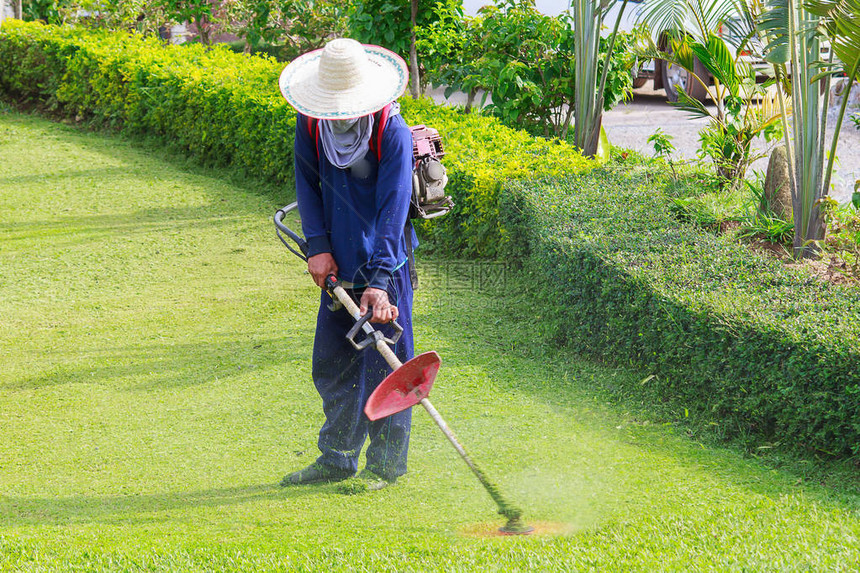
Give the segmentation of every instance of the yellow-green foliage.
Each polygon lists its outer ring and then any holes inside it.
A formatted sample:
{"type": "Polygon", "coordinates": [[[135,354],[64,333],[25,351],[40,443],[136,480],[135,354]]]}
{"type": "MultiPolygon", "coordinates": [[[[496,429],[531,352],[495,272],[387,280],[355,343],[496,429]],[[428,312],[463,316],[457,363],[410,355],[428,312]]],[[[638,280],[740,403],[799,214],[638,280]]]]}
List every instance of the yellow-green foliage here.
{"type": "Polygon", "coordinates": [[[450,180],[447,188],[457,204],[456,214],[421,225],[426,235],[432,236],[437,247],[487,256],[498,254],[509,238],[505,228],[501,227],[499,213],[499,191],[506,180],[523,180],[584,172],[597,164],[586,159],[572,146],[560,141],[548,141],[502,125],[496,118],[474,114],[464,114],[454,109],[435,105],[427,97],[417,101],[404,97],[401,101],[403,115],[408,124],[425,124],[438,129],[443,138],[446,154],[444,162],[448,168],[450,180]]]}
{"type": "Polygon", "coordinates": [[[126,34],[12,21],[5,23],[0,33],[0,93],[24,103],[33,103],[71,116],[134,133],[160,136],[208,162],[236,166],[253,175],[282,183],[292,181],[292,146],[296,114],[278,94],[277,78],[282,65],[268,59],[236,54],[221,46],[208,50],[199,45],[169,46],[155,39],[126,34]]]}
{"type": "MultiPolygon", "coordinates": [[[[292,186],[295,113],[278,93],[277,78],[283,65],[267,58],[233,53],[225,48],[204,49],[201,45],[169,46],[155,39],[120,33],[7,21],[0,32],[0,94],[24,103],[33,103],[76,117],[131,132],[160,136],[208,162],[235,166],[252,175],[288,186],[292,186]]],[[[428,98],[416,101],[404,96],[401,101],[405,118],[409,124],[425,124],[438,129],[444,138],[450,181],[448,188],[456,203],[455,210],[447,217],[418,225],[423,238],[447,252],[496,256],[509,238],[500,223],[498,193],[504,181],[577,173],[589,169],[591,164],[567,143],[547,141],[507,127],[495,119],[435,105],[428,98]]]]}

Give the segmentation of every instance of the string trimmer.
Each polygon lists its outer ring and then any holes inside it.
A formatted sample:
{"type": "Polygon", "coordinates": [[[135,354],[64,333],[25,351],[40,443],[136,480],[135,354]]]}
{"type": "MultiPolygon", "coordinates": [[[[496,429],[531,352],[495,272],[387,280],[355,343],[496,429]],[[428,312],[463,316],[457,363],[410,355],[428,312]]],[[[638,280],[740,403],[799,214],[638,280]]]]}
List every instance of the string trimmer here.
{"type": "MultiPolygon", "coordinates": [[[[385,359],[392,371],[379,385],[369,398],[365,407],[365,413],[370,420],[376,420],[421,404],[454,447],[498,506],[500,514],[507,518],[507,523],[498,530],[505,534],[529,534],[535,529],[522,523],[522,511],[510,503],[471,458],[453,432],[429,400],[428,396],[441,365],[441,359],[435,351],[422,353],[403,364],[389,346],[395,343],[402,329],[394,322],[396,334],[394,340],[388,339],[369,322],[372,310],[362,316],[357,304],[345,290],[336,275],[330,275],[325,281],[330,296],[346,310],[356,322],[345,336],[357,351],[362,351],[372,345],[385,359]],[[366,334],[363,340],[355,341],[360,330],[366,334]]],[[[302,237],[288,228],[283,222],[284,216],[298,206],[296,201],[277,211],[274,217],[277,235],[287,248],[302,259],[307,260],[307,243],[302,237]],[[281,231],[295,243],[299,250],[294,249],[282,236],[281,231]]]]}

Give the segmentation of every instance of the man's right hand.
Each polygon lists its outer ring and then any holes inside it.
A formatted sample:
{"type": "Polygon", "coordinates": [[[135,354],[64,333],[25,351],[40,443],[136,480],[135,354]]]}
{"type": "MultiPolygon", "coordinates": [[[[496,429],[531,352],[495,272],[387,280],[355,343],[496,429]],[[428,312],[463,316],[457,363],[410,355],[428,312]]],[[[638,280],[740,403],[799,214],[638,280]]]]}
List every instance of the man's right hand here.
{"type": "Polygon", "coordinates": [[[331,274],[337,275],[338,267],[331,253],[321,253],[308,258],[308,270],[316,284],[322,289],[326,289],[325,280],[331,274]]]}

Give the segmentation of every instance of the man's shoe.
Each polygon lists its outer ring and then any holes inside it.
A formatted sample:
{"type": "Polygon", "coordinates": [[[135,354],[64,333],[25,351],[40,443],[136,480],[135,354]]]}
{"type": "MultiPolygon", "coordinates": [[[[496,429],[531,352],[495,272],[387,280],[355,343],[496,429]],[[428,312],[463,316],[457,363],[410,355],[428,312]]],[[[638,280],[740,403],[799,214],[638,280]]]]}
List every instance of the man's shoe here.
{"type": "Polygon", "coordinates": [[[289,474],[284,477],[280,483],[282,487],[320,483],[335,482],[344,480],[353,476],[352,472],[338,468],[315,462],[303,469],[289,474]]]}
{"type": "Polygon", "coordinates": [[[365,468],[357,476],[338,484],[337,491],[345,495],[354,495],[372,491],[377,491],[396,483],[396,478],[386,479],[365,468]]]}

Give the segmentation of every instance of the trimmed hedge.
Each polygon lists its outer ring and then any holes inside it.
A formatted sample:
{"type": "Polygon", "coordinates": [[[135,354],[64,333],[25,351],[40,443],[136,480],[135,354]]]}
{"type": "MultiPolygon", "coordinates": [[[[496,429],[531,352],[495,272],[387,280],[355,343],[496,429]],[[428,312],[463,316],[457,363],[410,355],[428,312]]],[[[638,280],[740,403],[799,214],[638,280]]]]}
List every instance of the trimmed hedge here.
{"type": "MultiPolygon", "coordinates": [[[[34,103],[73,117],[135,133],[161,136],[208,162],[241,168],[247,174],[292,188],[295,113],[278,92],[277,79],[283,65],[271,59],[234,53],[222,45],[208,50],[201,45],[167,46],[155,39],[119,33],[6,21],[0,31],[0,95],[22,102],[34,103]]],[[[571,145],[547,142],[501,125],[495,118],[464,114],[434,104],[429,100],[401,99],[404,118],[411,124],[425,124],[439,129],[445,142],[450,181],[448,188],[457,205],[453,213],[420,229],[430,245],[449,251],[454,248],[466,254],[495,255],[507,239],[498,226],[498,194],[504,179],[529,177],[533,172],[561,175],[582,171],[592,166],[571,145]]]]}
{"type": "Polygon", "coordinates": [[[0,31],[0,92],[20,102],[36,104],[91,123],[123,129],[127,132],[160,136],[185,149],[207,162],[236,166],[263,178],[283,183],[292,179],[292,137],[296,115],[280,100],[276,84],[279,65],[270,60],[240,56],[224,48],[207,50],[200,45],[166,46],[156,39],[125,34],[7,21],[0,31]]]}
{"type": "Polygon", "coordinates": [[[527,247],[518,257],[538,277],[553,277],[545,300],[553,300],[558,307],[543,316],[557,316],[551,328],[560,341],[613,362],[630,362],[657,376],[637,392],[664,399],[679,412],[688,409],[720,424],[724,434],[750,434],[794,447],[814,449],[840,456],[860,454],[860,288],[827,285],[801,270],[793,270],[772,259],[751,254],[744,246],[677,221],[668,211],[667,202],[641,168],[621,163],[580,177],[533,183],[516,183],[506,187],[502,197],[507,231],[524,239],[527,247]]]}

